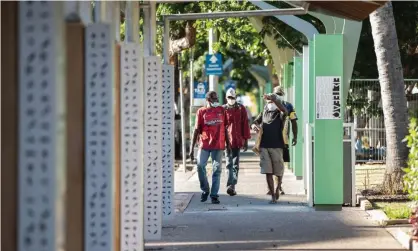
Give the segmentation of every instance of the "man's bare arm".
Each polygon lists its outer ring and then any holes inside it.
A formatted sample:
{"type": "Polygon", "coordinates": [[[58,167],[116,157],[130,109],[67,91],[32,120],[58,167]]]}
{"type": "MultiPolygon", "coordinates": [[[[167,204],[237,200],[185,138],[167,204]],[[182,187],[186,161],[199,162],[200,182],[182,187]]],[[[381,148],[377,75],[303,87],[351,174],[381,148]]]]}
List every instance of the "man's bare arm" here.
{"type": "Polygon", "coordinates": [[[200,134],[200,133],[199,129],[194,129],[191,143],[191,148],[192,150],[195,146],[197,139],[200,134]]]}
{"type": "Polygon", "coordinates": [[[252,123],[253,126],[253,124],[259,126],[261,124],[262,118],[263,113],[261,112],[254,120],[252,123]]]}
{"type": "Polygon", "coordinates": [[[270,93],[272,94],[266,94],[264,95],[264,99],[267,99],[273,101],[281,112],[283,112],[286,116],[288,115],[288,111],[286,107],[284,106],[282,102],[278,96],[279,95],[274,94],[270,93]]]}
{"type": "Polygon", "coordinates": [[[298,130],[297,121],[298,120],[295,119],[291,120],[292,126],[292,130],[294,140],[295,139],[297,139],[298,130]]]}
{"type": "Polygon", "coordinates": [[[272,99],[272,100],[276,105],[281,112],[283,112],[287,117],[288,113],[287,108],[285,107],[280,99],[272,99]]]}

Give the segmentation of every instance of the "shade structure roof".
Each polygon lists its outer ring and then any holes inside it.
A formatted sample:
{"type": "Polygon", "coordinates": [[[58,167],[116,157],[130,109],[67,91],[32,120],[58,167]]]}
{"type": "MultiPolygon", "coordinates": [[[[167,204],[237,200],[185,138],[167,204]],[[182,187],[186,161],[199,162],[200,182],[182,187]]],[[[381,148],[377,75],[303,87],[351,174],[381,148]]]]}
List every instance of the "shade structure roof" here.
{"type": "Polygon", "coordinates": [[[290,4],[302,6],[304,2],[305,3],[309,3],[308,11],[321,13],[333,16],[356,21],[361,21],[367,18],[372,12],[386,4],[387,1],[296,1],[291,1],[290,4]]]}
{"type": "MultiPolygon", "coordinates": [[[[328,15],[356,21],[362,21],[368,17],[372,12],[386,4],[387,1],[330,1],[332,0],[324,1],[295,1],[283,1],[288,3],[288,4],[301,6],[305,3],[309,3],[308,11],[320,13],[328,15]]],[[[179,3],[190,2],[194,2],[197,0],[185,0],[181,1],[175,0],[160,0],[157,2],[164,3],[173,3],[171,4],[179,3]]],[[[267,0],[266,3],[271,2],[267,0]]]]}

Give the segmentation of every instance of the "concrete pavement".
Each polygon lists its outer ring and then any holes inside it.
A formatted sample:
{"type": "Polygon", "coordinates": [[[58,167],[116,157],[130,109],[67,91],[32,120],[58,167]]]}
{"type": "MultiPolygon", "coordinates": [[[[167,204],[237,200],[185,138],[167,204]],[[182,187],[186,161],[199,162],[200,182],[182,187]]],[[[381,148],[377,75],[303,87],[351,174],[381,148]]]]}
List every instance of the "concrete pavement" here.
{"type": "Polygon", "coordinates": [[[243,155],[237,190],[238,195],[233,197],[226,195],[226,172],[222,173],[220,197],[221,205],[214,205],[200,202],[199,182],[196,173],[188,173],[176,172],[175,191],[191,202],[185,207],[188,201],[181,202],[183,209],[176,213],[174,218],[164,221],[163,236],[162,241],[147,242],[147,250],[294,250],[404,250],[400,244],[383,228],[376,225],[368,216],[366,212],[356,208],[344,208],[339,212],[331,212],[317,211],[306,206],[306,198],[304,194],[303,181],[297,181],[291,172],[286,170],[283,187],[287,194],[280,197],[279,203],[275,205],[268,204],[269,197],[265,194],[267,189],[264,175],[259,174],[259,170],[257,158],[251,151],[243,155]]]}

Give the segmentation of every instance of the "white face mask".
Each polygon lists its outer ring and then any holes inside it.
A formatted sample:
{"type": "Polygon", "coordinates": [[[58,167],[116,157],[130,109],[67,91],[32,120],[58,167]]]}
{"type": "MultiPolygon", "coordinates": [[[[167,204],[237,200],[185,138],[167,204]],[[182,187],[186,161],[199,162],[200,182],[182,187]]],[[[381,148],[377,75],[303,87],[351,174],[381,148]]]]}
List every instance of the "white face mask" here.
{"type": "Polygon", "coordinates": [[[227,99],[227,103],[231,106],[233,106],[236,102],[236,100],[234,99],[227,99]]]}
{"type": "Polygon", "coordinates": [[[209,103],[211,107],[218,107],[220,105],[219,102],[215,102],[213,103],[209,103]]]}
{"type": "Polygon", "coordinates": [[[278,109],[276,104],[274,103],[268,103],[267,105],[267,109],[270,111],[274,111],[278,109]]]}

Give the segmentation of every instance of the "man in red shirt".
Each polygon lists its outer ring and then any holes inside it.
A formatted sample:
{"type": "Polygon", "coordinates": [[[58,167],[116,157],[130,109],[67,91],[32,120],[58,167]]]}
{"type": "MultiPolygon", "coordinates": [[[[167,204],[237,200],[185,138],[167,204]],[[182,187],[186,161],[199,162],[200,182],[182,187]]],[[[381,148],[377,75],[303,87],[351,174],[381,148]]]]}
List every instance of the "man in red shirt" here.
{"type": "Polygon", "coordinates": [[[248,116],[246,108],[242,105],[236,102],[236,94],[234,89],[231,88],[226,92],[227,104],[223,106],[225,110],[226,114],[226,122],[225,124],[227,132],[228,137],[230,140],[230,149],[227,149],[226,154],[226,166],[228,171],[227,192],[230,196],[236,195],[235,187],[237,183],[239,168],[239,160],[240,150],[243,149],[244,153],[248,148],[248,141],[251,137],[250,133],[250,129],[248,121],[248,116]]]}
{"type": "Polygon", "coordinates": [[[222,154],[225,149],[226,144],[229,145],[225,131],[225,113],[224,108],[220,106],[216,92],[211,91],[206,94],[206,107],[203,107],[198,110],[196,116],[196,122],[190,149],[189,157],[193,160],[194,158],[194,149],[198,136],[200,140],[199,149],[197,156],[197,167],[201,191],[202,189],[201,202],[205,202],[208,198],[210,192],[211,200],[213,204],[218,204],[220,203],[218,194],[220,183],[222,159],[222,154]],[[207,178],[206,167],[209,156],[211,156],[212,162],[212,188],[211,190],[207,178]]]}

